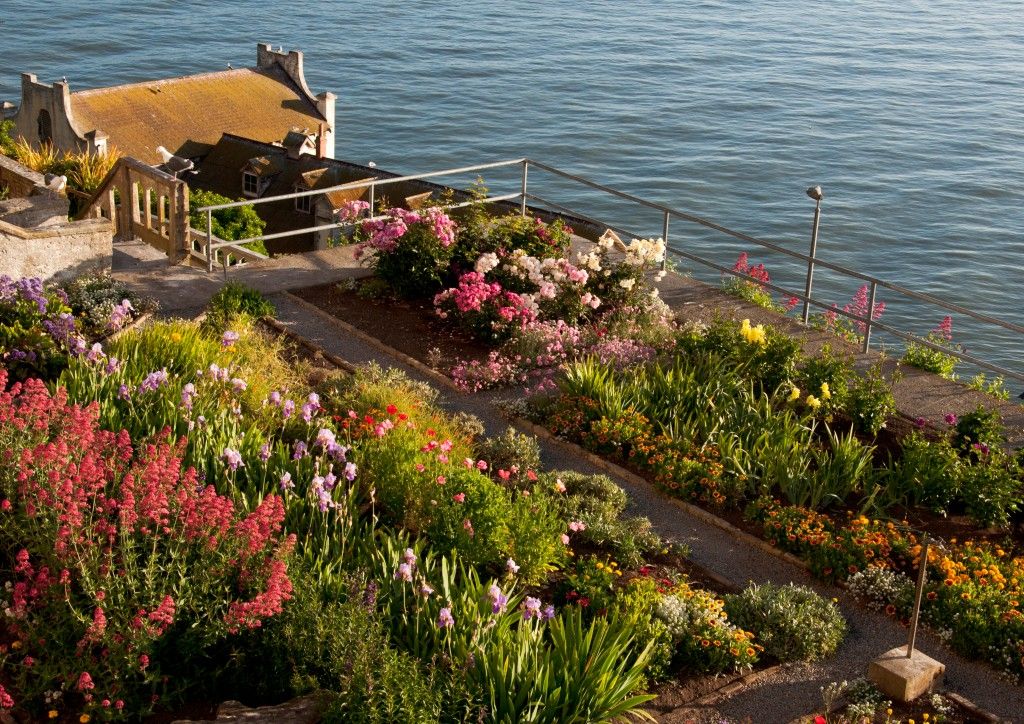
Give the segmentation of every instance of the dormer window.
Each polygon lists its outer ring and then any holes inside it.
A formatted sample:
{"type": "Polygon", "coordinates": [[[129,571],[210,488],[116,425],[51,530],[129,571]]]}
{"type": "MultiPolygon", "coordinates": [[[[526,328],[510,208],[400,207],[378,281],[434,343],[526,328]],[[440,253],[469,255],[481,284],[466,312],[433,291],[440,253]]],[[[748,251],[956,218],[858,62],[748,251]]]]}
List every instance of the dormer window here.
{"type": "MultiPolygon", "coordinates": [[[[312,213],[312,206],[313,196],[309,195],[295,198],[295,210],[304,213],[312,213]]],[[[308,190],[299,187],[295,187],[295,192],[297,193],[308,190]]]]}
{"type": "Polygon", "coordinates": [[[259,177],[253,173],[243,172],[243,195],[251,198],[259,196],[260,190],[260,186],[259,177]]]}

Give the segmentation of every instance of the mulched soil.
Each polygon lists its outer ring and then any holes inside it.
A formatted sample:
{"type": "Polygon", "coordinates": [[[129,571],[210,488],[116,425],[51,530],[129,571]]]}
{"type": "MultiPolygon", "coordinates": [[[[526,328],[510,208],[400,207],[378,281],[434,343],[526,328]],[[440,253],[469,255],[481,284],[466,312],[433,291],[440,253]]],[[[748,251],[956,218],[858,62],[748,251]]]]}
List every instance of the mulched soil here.
{"type": "Polygon", "coordinates": [[[356,292],[334,284],[326,284],[293,291],[295,295],[396,349],[439,371],[448,372],[459,360],[487,358],[490,348],[468,337],[438,318],[429,300],[375,299],[362,298],[356,292]]]}

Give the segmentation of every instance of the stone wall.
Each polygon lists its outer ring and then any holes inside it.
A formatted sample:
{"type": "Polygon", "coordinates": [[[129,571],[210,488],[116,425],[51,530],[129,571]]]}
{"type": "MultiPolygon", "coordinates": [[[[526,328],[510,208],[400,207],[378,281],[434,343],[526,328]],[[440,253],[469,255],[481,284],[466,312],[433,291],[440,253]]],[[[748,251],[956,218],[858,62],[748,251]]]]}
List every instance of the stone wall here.
{"type": "Polygon", "coordinates": [[[89,271],[110,270],[113,250],[113,232],[111,222],[106,219],[88,219],[34,229],[26,229],[0,220],[0,273],[13,277],[40,277],[45,281],[70,278],[89,271]]]}
{"type": "Polygon", "coordinates": [[[44,181],[43,175],[31,170],[10,158],[0,153],[0,187],[8,187],[8,198],[18,198],[28,196],[37,185],[42,185],[44,181]]]}
{"type": "Polygon", "coordinates": [[[13,118],[15,128],[14,137],[22,136],[32,144],[37,145],[44,140],[39,133],[40,119],[43,114],[48,118],[50,139],[54,147],[59,150],[74,152],[90,149],[88,141],[74,126],[71,113],[70,92],[67,82],[57,82],[50,85],[40,83],[34,74],[22,73],[22,101],[13,118]]]}

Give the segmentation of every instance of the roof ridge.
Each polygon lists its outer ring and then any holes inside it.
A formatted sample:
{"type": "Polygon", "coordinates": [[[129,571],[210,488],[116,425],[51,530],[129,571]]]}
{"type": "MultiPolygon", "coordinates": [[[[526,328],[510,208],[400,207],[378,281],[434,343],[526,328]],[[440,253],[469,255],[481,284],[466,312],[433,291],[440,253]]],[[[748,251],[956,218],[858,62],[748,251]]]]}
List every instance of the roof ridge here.
{"type": "Polygon", "coordinates": [[[283,70],[278,68],[270,69],[254,67],[234,68],[217,71],[211,71],[168,78],[140,81],[113,86],[93,88],[72,92],[72,99],[76,96],[97,95],[107,92],[116,91],[139,87],[169,84],[184,81],[204,79],[221,75],[240,75],[247,72],[270,74],[266,71],[275,70],[287,79],[287,75],[283,70]]]}

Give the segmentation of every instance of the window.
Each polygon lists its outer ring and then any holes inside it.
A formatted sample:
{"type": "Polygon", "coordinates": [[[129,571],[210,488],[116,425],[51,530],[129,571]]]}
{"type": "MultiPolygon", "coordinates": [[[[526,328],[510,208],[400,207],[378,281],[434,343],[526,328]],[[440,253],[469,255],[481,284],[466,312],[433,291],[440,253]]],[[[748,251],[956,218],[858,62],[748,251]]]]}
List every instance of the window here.
{"type": "Polygon", "coordinates": [[[259,196],[259,178],[255,174],[247,173],[243,173],[243,195],[249,197],[255,197],[259,196]]]}
{"type": "Polygon", "coordinates": [[[38,136],[40,143],[48,143],[52,142],[52,124],[50,115],[47,110],[40,110],[37,120],[37,126],[38,136]]]}
{"type": "MultiPolygon", "coordinates": [[[[300,212],[307,213],[312,213],[312,206],[313,196],[303,196],[295,198],[295,209],[300,212]]],[[[293,190],[297,193],[307,190],[297,187],[293,190]]]]}

